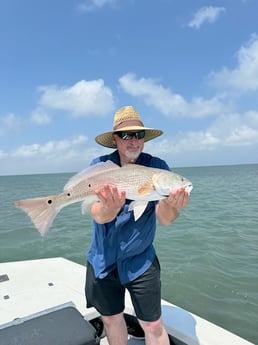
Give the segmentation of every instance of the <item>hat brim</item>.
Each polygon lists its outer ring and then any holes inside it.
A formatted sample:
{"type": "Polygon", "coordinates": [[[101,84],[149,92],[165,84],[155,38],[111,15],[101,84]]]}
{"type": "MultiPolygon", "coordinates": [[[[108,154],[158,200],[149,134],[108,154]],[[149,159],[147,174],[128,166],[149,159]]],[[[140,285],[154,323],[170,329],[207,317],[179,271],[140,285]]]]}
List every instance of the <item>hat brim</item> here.
{"type": "Polygon", "coordinates": [[[140,126],[127,126],[118,129],[101,134],[96,137],[95,140],[97,143],[105,147],[112,148],[116,148],[116,146],[113,141],[112,135],[116,132],[127,131],[136,131],[145,130],[145,133],[144,142],[146,142],[155,138],[163,134],[163,131],[156,129],[140,126]]]}

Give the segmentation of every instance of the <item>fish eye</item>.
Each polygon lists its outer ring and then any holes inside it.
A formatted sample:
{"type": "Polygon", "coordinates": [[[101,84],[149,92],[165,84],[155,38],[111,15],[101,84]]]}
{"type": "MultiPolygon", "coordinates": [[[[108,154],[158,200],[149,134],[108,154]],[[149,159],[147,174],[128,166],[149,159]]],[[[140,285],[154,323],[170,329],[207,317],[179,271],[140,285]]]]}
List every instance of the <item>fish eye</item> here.
{"type": "Polygon", "coordinates": [[[48,202],[48,204],[52,204],[52,200],[50,199],[46,202],[48,202]]]}

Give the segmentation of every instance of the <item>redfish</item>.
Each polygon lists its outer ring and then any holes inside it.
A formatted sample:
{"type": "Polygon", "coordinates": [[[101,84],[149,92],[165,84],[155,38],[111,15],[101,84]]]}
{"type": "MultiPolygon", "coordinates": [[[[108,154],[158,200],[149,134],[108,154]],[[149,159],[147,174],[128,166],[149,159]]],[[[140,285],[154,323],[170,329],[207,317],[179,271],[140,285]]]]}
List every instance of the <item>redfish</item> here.
{"type": "Polygon", "coordinates": [[[56,216],[62,208],[74,203],[83,201],[82,206],[82,213],[85,213],[86,209],[94,202],[99,201],[94,191],[102,189],[107,184],[118,188],[119,191],[125,191],[127,200],[131,200],[128,210],[134,212],[134,218],[136,221],[140,218],[146,207],[149,201],[161,200],[166,197],[174,190],[184,187],[189,194],[193,187],[191,182],[187,179],[170,171],[134,164],[125,165],[121,167],[110,161],[99,163],[86,169],[72,177],[65,186],[63,193],[56,195],[20,200],[15,202],[15,206],[27,213],[31,220],[42,236],[44,236],[52,224],[56,216]]]}

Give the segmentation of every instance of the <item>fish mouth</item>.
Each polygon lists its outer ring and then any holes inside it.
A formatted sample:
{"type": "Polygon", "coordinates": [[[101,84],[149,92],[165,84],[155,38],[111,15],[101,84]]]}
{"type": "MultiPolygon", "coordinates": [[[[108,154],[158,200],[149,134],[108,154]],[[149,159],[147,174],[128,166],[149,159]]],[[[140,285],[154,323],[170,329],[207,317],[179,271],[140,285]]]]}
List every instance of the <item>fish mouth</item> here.
{"type": "Polygon", "coordinates": [[[192,184],[188,184],[185,188],[185,190],[189,195],[192,190],[193,188],[193,185],[192,184]]]}

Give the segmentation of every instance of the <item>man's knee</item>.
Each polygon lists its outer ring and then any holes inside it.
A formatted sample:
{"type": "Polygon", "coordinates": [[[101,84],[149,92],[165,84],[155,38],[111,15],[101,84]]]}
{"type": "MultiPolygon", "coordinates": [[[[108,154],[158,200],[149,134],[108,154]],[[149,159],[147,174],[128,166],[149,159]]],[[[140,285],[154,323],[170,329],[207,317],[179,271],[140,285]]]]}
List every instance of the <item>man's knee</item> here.
{"type": "Polygon", "coordinates": [[[142,327],[145,333],[153,334],[154,335],[159,337],[162,333],[164,330],[163,324],[160,318],[159,320],[151,322],[147,322],[145,321],[139,320],[140,324],[142,327]]]}
{"type": "Polygon", "coordinates": [[[102,316],[102,320],[105,326],[107,327],[114,324],[118,324],[122,322],[126,322],[124,320],[123,313],[120,313],[118,314],[106,316],[102,316]]]}

